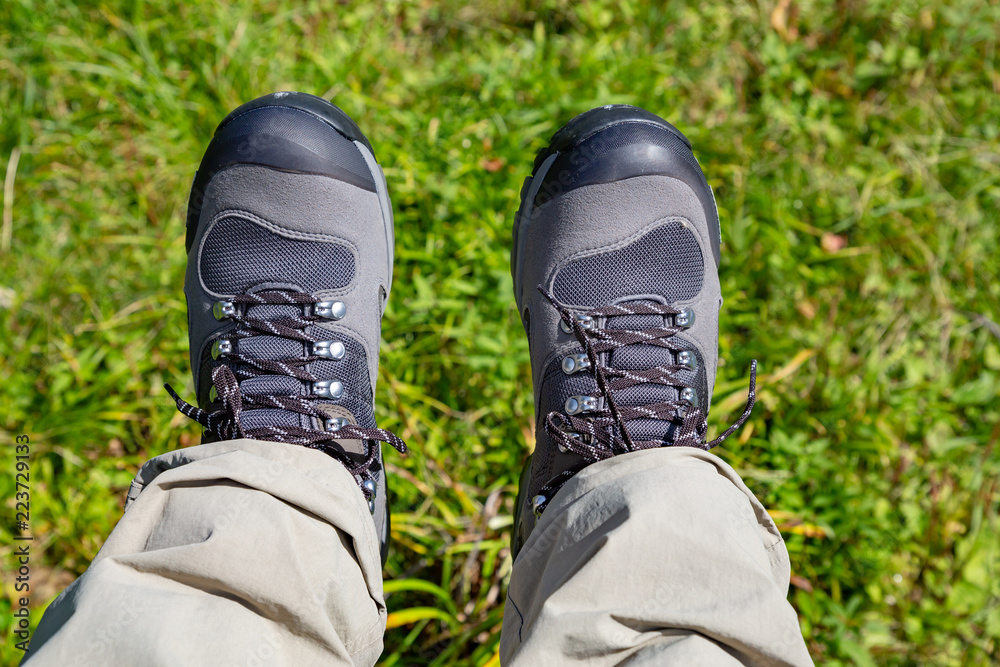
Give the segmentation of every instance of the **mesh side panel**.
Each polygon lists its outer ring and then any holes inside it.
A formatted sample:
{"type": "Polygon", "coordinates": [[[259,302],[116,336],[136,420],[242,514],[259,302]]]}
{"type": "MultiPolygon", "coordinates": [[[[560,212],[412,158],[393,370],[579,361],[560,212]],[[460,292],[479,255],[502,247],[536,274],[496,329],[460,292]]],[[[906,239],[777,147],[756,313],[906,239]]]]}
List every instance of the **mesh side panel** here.
{"type": "Polygon", "coordinates": [[[221,294],[235,294],[247,291],[253,286],[267,282],[296,284],[308,292],[343,288],[353,280],[355,273],[354,257],[345,245],[322,242],[291,239],[272,232],[239,215],[229,213],[217,221],[211,229],[200,253],[199,266],[202,279],[209,290],[221,294]]]}
{"type": "Polygon", "coordinates": [[[701,290],[704,270],[701,250],[693,233],[678,222],[671,222],[654,229],[633,243],[622,248],[575,260],[560,269],[554,279],[553,293],[563,303],[596,307],[608,304],[630,295],[653,294],[662,295],[669,303],[694,298],[701,290]]]}
{"type": "Polygon", "coordinates": [[[285,107],[276,106],[255,110],[241,115],[229,122],[217,135],[216,141],[242,141],[240,149],[245,155],[245,159],[252,160],[257,152],[268,150],[268,136],[280,137],[305,147],[320,157],[330,161],[365,179],[371,180],[371,174],[359,149],[349,140],[325,123],[305,112],[285,107]]]}

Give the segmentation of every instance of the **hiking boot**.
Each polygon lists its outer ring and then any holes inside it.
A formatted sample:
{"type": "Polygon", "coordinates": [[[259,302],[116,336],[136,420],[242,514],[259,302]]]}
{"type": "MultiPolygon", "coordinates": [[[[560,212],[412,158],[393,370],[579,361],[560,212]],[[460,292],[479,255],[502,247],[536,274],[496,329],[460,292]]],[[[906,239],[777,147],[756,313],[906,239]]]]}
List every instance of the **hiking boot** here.
{"type": "Polygon", "coordinates": [[[247,437],[304,446],[323,451],[343,463],[358,483],[373,515],[385,563],[389,523],[381,445],[382,441],[405,453],[405,444],[390,432],[377,428],[372,407],[377,375],[381,320],[391,286],[394,236],[392,211],[382,170],[374,158],[370,143],[346,113],[320,98],[300,93],[279,92],[256,99],[236,109],[220,123],[196,174],[188,207],[186,244],[188,256],[185,290],[188,308],[190,351],[198,407],[185,403],[168,387],[180,410],[206,428],[204,442],[247,437]]]}
{"type": "Polygon", "coordinates": [[[744,416],[718,439],[706,444],[707,417],[716,374],[718,350],[720,227],[714,197],[687,140],[675,127],[650,112],[626,105],[609,105],[581,114],[557,132],[535,160],[533,173],[524,183],[513,232],[512,271],[516,303],[529,339],[536,414],[535,449],[522,473],[512,545],[515,556],[559,488],[584,466],[621,454],[656,447],[685,445],[707,449],[722,441],[744,422],[752,407],[755,366],[751,369],[751,393],[744,416]]]}

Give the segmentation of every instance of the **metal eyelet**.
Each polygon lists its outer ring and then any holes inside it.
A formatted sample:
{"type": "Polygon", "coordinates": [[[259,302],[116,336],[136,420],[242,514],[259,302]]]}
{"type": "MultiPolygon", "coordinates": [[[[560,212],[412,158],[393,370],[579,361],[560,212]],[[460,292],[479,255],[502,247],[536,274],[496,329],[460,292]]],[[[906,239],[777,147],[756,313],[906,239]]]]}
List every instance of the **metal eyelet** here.
{"type": "MultiPolygon", "coordinates": [[[[566,432],[566,435],[570,438],[576,440],[582,440],[583,436],[577,432],[566,432]]],[[[565,454],[571,452],[562,442],[558,442],[557,445],[559,452],[565,454]]]]}
{"type": "Polygon", "coordinates": [[[377,492],[377,485],[372,479],[366,479],[361,483],[361,487],[368,497],[368,505],[370,513],[374,514],[375,508],[375,500],[377,492]]]}
{"type": "Polygon", "coordinates": [[[221,356],[227,356],[231,354],[233,350],[233,346],[232,341],[225,339],[217,339],[213,344],[211,350],[211,355],[213,360],[217,360],[221,356]]]}
{"type": "Polygon", "coordinates": [[[312,343],[312,355],[338,360],[344,357],[346,349],[343,343],[339,341],[320,341],[312,343]]]}
{"type": "Polygon", "coordinates": [[[680,393],[680,399],[686,401],[690,402],[692,406],[697,407],[698,405],[698,399],[697,394],[693,388],[688,387],[683,389],[680,393]]]}
{"type": "Polygon", "coordinates": [[[350,423],[348,419],[343,417],[326,419],[324,425],[326,432],[336,432],[345,426],[349,425],[350,423]]]}
{"type": "Polygon", "coordinates": [[[327,398],[339,399],[344,393],[344,386],[340,381],[332,380],[321,380],[313,383],[312,391],[315,395],[327,398]]]}
{"type": "MultiPolygon", "coordinates": [[[[593,318],[586,315],[574,314],[572,317],[585,329],[591,329],[593,326],[593,318]]],[[[573,330],[564,320],[560,319],[560,327],[564,333],[572,333],[573,330]]]]}
{"type": "Polygon", "coordinates": [[[346,304],[341,301],[319,301],[314,306],[314,314],[318,317],[330,320],[342,320],[346,315],[346,304]]]}
{"type": "Polygon", "coordinates": [[[675,315],[674,318],[675,325],[684,328],[690,328],[695,322],[695,314],[693,310],[689,309],[685,309],[675,315]]]}
{"type": "Polygon", "coordinates": [[[570,415],[574,415],[586,412],[592,412],[597,410],[598,399],[591,396],[578,395],[569,397],[566,401],[564,407],[566,413],[570,415]]]}
{"type": "Polygon", "coordinates": [[[532,510],[536,518],[540,518],[543,511],[543,507],[547,500],[546,496],[540,495],[535,495],[532,500],[532,510]]]}
{"type": "Polygon", "coordinates": [[[591,365],[587,354],[573,354],[564,358],[561,366],[564,373],[570,375],[588,369],[591,365]]]}
{"type": "Polygon", "coordinates": [[[697,357],[693,351],[684,350],[677,353],[677,361],[679,365],[684,366],[691,370],[697,370],[697,357]]]}
{"type": "Polygon", "coordinates": [[[233,317],[236,313],[236,308],[234,303],[230,301],[216,301],[213,306],[213,314],[215,319],[219,321],[233,317]]]}

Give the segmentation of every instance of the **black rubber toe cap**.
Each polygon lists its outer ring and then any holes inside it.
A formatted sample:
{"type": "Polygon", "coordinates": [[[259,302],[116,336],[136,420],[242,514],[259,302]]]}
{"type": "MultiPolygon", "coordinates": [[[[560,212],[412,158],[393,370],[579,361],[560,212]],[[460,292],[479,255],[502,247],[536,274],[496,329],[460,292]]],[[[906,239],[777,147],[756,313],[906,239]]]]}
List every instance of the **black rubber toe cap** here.
{"type": "Polygon", "coordinates": [[[556,158],[546,172],[534,198],[533,206],[538,207],[560,195],[583,186],[617,181],[642,175],[664,175],[679,179],[688,184],[699,198],[705,212],[713,252],[717,264],[720,258],[720,244],[718,218],[714,197],[686,137],[669,123],[648,111],[625,105],[611,105],[591,110],[578,116],[553,136],[549,147],[536,157],[535,172],[554,154],[556,158]]]}
{"type": "Polygon", "coordinates": [[[339,109],[321,98],[299,93],[276,93],[259,98],[236,109],[220,124],[204,156],[195,178],[188,207],[186,244],[189,251],[195,237],[203,200],[211,179],[226,168],[236,165],[257,165],[290,172],[322,175],[335,178],[372,192],[377,191],[374,177],[363,155],[354,142],[358,141],[371,150],[370,145],[355,123],[339,109]]]}
{"type": "Polygon", "coordinates": [[[370,152],[374,152],[370,143],[358,126],[349,116],[338,107],[323,98],[305,93],[289,91],[287,92],[278,92],[263,96],[242,105],[230,113],[220,124],[216,130],[216,134],[232,121],[247,112],[266,107],[283,107],[297,109],[308,113],[326,122],[345,138],[362,143],[370,152]]]}

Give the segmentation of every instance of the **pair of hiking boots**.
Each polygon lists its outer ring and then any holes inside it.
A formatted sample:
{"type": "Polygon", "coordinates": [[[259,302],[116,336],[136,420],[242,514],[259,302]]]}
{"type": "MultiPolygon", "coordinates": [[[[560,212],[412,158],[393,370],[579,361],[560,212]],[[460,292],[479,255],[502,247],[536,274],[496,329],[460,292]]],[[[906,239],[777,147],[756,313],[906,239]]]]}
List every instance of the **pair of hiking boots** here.
{"type": "MultiPolygon", "coordinates": [[[[231,112],[218,127],[195,177],[187,217],[187,297],[191,362],[199,408],[187,403],[168,387],[180,410],[206,428],[204,442],[244,437],[314,447],[340,460],[355,478],[373,515],[385,561],[389,522],[381,443],[405,453],[403,440],[376,425],[373,409],[381,320],[391,289],[394,247],[393,215],[384,175],[365,136],[347,114],[319,97],[282,91],[255,100],[231,112]]],[[[662,118],[633,106],[611,105],[585,112],[559,130],[538,157],[522,189],[511,258],[515,300],[529,340],[537,420],[535,450],[521,478],[513,540],[515,556],[560,486],[588,464],[639,449],[681,445],[709,449],[744,422],[753,403],[753,380],[745,414],[715,442],[705,443],[706,420],[716,373],[718,346],[720,226],[713,194],[685,137],[662,118]]]]}

